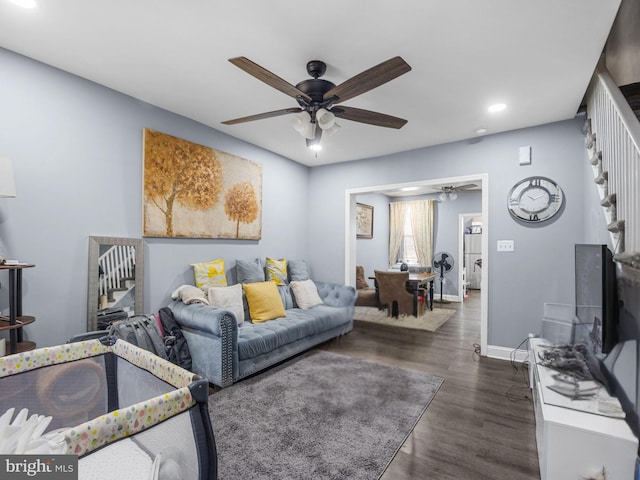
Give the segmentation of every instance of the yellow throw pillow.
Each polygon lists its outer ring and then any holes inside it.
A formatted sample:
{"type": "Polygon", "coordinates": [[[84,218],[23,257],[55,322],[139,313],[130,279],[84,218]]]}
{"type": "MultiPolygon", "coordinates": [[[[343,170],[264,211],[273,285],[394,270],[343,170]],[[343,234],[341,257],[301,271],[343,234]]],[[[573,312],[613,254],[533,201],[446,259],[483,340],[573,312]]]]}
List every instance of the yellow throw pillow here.
{"type": "Polygon", "coordinates": [[[287,270],[287,263],[285,258],[278,260],[272,259],[267,257],[266,262],[266,280],[272,281],[276,283],[276,285],[288,285],[287,270]]]}
{"type": "Polygon", "coordinates": [[[195,285],[207,293],[208,287],[219,286],[227,286],[225,271],[224,259],[221,258],[206,262],[191,264],[194,269],[195,285]]]}
{"type": "Polygon", "coordinates": [[[266,281],[264,282],[259,282],[243,284],[243,288],[245,293],[249,309],[250,318],[253,323],[259,323],[285,316],[285,310],[276,284],[272,281],[266,281]]]}

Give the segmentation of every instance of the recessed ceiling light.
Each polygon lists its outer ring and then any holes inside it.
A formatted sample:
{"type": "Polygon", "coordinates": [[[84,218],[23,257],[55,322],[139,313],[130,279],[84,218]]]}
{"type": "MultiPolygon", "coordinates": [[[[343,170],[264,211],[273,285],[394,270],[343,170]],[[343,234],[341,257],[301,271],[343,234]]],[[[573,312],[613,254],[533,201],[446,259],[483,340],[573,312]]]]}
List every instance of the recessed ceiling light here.
{"type": "Polygon", "coordinates": [[[502,103],[497,103],[499,104],[494,104],[488,107],[488,111],[491,113],[494,113],[502,111],[506,109],[506,104],[502,103]]]}
{"type": "Polygon", "coordinates": [[[487,132],[487,129],[485,128],[479,128],[475,130],[475,133],[478,134],[483,134],[487,132]]]}
{"type": "Polygon", "coordinates": [[[401,191],[414,191],[419,189],[419,187],[415,186],[410,186],[408,187],[404,187],[399,190],[401,191]]]}

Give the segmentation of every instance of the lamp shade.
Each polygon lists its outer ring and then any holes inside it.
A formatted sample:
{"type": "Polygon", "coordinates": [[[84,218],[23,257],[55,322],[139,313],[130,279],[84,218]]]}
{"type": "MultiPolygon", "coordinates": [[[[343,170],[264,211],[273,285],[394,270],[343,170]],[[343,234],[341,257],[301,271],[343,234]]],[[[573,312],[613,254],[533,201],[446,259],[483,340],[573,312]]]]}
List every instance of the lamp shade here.
{"type": "Polygon", "coordinates": [[[16,197],[15,181],[13,169],[11,159],[4,157],[0,157],[0,197],[16,197]]]}

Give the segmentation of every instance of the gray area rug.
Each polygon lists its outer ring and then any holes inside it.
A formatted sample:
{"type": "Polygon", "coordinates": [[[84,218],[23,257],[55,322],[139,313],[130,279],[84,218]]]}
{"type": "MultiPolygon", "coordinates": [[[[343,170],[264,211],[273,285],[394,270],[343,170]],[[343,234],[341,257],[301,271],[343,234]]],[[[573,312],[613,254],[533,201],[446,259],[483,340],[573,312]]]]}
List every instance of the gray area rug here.
{"type": "Polygon", "coordinates": [[[294,480],[353,479],[373,480],[380,477],[435,395],[444,379],[418,372],[381,365],[330,352],[312,351],[213,394],[209,399],[209,408],[217,447],[219,480],[288,479],[294,480]]]}

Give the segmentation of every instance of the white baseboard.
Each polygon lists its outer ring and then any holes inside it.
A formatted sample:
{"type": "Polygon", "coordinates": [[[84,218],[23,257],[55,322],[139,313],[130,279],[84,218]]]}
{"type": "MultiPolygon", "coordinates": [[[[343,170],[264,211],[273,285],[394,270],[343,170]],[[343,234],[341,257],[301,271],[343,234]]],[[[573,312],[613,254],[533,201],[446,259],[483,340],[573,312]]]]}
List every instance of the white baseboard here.
{"type": "Polygon", "coordinates": [[[488,345],[487,348],[487,357],[509,361],[522,362],[528,360],[528,356],[529,354],[527,350],[523,350],[504,347],[488,345]]]}

